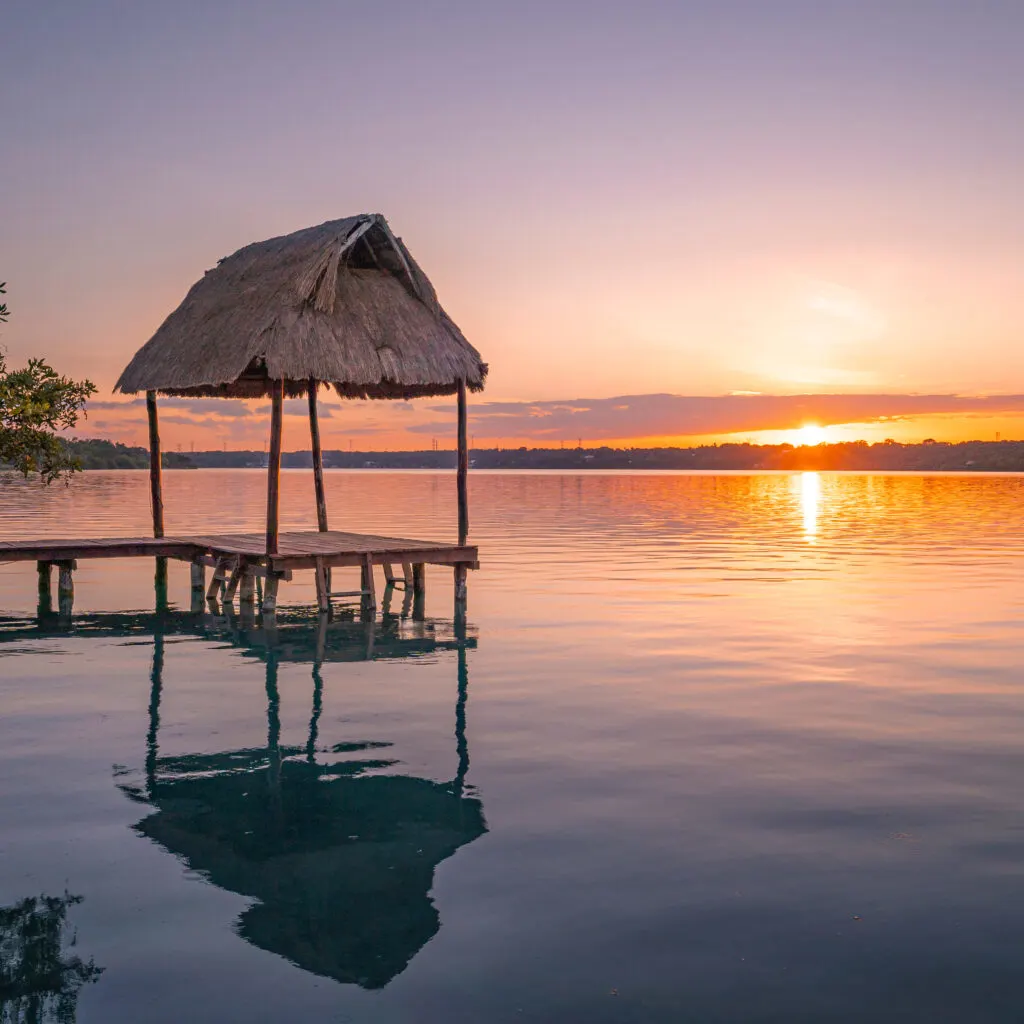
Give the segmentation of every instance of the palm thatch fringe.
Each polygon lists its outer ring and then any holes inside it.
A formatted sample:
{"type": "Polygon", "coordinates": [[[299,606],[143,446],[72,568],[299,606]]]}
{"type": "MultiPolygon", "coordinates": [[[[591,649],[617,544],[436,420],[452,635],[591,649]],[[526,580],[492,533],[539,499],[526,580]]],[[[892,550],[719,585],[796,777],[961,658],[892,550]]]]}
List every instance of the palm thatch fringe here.
{"type": "Polygon", "coordinates": [[[441,306],[427,277],[381,215],[364,213],[244,247],[206,273],[130,362],[115,386],[115,391],[252,398],[268,395],[273,380],[284,380],[288,396],[304,394],[310,380],[329,383],[344,397],[397,398],[455,394],[461,379],[471,391],[482,390],[488,367],[441,306]]]}

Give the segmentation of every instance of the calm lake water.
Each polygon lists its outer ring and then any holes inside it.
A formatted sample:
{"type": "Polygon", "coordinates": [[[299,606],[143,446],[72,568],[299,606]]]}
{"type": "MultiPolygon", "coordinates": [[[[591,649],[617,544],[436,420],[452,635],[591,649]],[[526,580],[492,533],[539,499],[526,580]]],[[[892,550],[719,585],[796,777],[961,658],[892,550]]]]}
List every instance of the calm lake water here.
{"type": "MultiPolygon", "coordinates": [[[[277,641],[222,617],[189,615],[188,567],[171,562],[171,613],[153,617],[152,561],[81,562],[71,630],[35,621],[35,565],[0,565],[0,960],[16,970],[26,930],[63,947],[47,1018],[88,1022],[523,1022],[1007,1022],[1024,1018],[1024,677],[1024,478],[986,476],[477,474],[471,476],[472,540],[481,546],[482,571],[470,575],[468,630],[453,628],[451,572],[429,568],[425,621],[403,617],[402,594],[369,626],[346,610],[318,637],[310,573],[282,587],[277,641]]],[[[148,533],[146,474],[86,473],[66,489],[0,479],[0,537],[148,533]]],[[[444,540],[455,535],[455,483],[451,474],[327,472],[332,526],[444,540]]],[[[168,533],[259,528],[266,494],[261,472],[166,473],[168,533]]],[[[314,527],[310,473],[284,473],[284,527],[314,527]]]]}

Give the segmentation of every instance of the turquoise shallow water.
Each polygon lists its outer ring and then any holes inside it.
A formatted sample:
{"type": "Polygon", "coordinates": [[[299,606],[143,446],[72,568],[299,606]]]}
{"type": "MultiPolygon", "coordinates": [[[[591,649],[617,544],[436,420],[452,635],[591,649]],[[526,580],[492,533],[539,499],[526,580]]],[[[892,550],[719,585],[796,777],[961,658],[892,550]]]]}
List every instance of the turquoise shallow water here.
{"type": "MultiPolygon", "coordinates": [[[[470,577],[468,629],[453,624],[451,574],[429,570],[425,620],[403,615],[402,594],[370,625],[345,610],[318,636],[311,577],[284,586],[277,638],[224,617],[189,615],[187,567],[171,563],[171,614],[153,616],[152,562],[81,563],[71,627],[35,620],[35,566],[0,565],[0,962],[27,975],[42,934],[53,941],[49,996],[0,988],[10,1015],[42,998],[53,1021],[281,1021],[1013,1021],[1024,1014],[1018,951],[1024,934],[1024,684],[1020,668],[1024,639],[1024,478],[975,476],[475,474],[471,477],[472,539],[481,546],[482,569],[470,577]]],[[[146,533],[146,474],[86,473],[65,490],[0,479],[0,537],[146,533]]],[[[443,539],[454,535],[454,478],[433,473],[327,473],[332,526],[443,539]]],[[[167,473],[167,531],[258,528],[265,498],[260,472],[167,473]]],[[[284,473],[284,527],[312,527],[311,478],[300,471],[284,473]]]]}

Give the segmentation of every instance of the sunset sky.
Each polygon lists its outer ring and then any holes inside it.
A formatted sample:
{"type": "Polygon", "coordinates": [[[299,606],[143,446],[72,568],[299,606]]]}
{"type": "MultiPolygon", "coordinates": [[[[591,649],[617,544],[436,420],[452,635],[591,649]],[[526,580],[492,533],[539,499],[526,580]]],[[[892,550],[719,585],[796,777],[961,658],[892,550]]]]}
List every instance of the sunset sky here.
{"type": "MultiPolygon", "coordinates": [[[[92,377],[100,391],[80,434],[145,443],[145,408],[110,392],[120,370],[207,268],[248,242],[361,211],[382,211],[430,276],[445,307],[492,367],[487,390],[472,402],[470,429],[477,445],[793,440],[808,423],[826,427],[825,439],[1024,438],[1024,136],[1019,123],[1024,83],[1024,3],[928,0],[704,0],[700,2],[237,2],[115,3],[12,0],[0,31],[0,90],[5,100],[0,142],[0,272],[13,314],[0,336],[12,364],[40,354],[70,375],[92,377]]],[[[446,401],[359,404],[327,398],[323,426],[325,447],[412,448],[454,443],[454,414],[446,401]]],[[[162,424],[168,447],[264,447],[265,404],[166,400],[162,424]]],[[[285,449],[308,447],[301,402],[286,422],[285,449]]]]}

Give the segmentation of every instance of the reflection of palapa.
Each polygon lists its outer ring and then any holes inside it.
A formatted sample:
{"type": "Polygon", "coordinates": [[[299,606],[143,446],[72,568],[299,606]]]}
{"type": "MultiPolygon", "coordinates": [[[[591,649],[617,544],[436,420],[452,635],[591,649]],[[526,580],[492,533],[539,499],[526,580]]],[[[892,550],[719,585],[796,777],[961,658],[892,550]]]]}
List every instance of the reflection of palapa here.
{"type": "MultiPolygon", "coordinates": [[[[163,667],[163,637],[156,636],[145,787],[124,787],[127,794],[156,808],[135,830],[159,843],[217,885],[258,901],[241,915],[237,931],[246,940],[316,974],[374,989],[386,985],[438,931],[441,921],[430,897],[435,866],[487,830],[480,801],[462,794],[469,760],[465,739],[465,709],[468,683],[465,634],[439,647],[455,646],[458,658],[458,698],[456,708],[457,772],[453,781],[440,783],[415,777],[375,774],[396,762],[371,753],[388,749],[389,743],[338,744],[328,752],[338,760],[327,760],[316,742],[323,693],[318,661],[313,662],[314,695],[309,737],[306,747],[281,747],[277,680],[278,650],[272,641],[264,648],[250,630],[236,641],[265,657],[268,701],[268,740],[266,748],[177,757],[159,757],[156,748],[163,667]]],[[[402,635],[392,627],[377,649],[393,657],[402,649],[402,635]]],[[[418,624],[419,636],[409,636],[409,653],[424,653],[423,624],[418,624]]],[[[290,660],[298,660],[295,642],[283,645],[290,660]]],[[[431,623],[427,631],[445,636],[445,625],[431,623]]],[[[305,633],[296,622],[293,642],[305,633]]]]}

